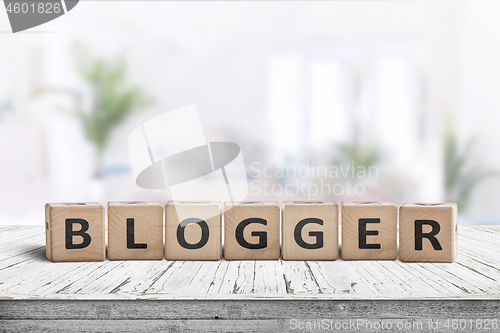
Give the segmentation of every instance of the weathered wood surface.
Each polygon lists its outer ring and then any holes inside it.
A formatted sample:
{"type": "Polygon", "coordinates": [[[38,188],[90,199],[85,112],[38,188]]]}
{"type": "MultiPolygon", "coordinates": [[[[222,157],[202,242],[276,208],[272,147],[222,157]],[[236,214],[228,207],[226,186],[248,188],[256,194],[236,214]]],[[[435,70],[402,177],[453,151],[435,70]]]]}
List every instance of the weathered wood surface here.
{"type": "Polygon", "coordinates": [[[307,329],[308,332],[325,332],[325,322],[331,330],[365,332],[382,331],[376,327],[372,330],[366,322],[385,325],[384,331],[457,332],[451,326],[451,320],[455,318],[472,325],[472,329],[459,330],[483,332],[486,321],[492,328],[492,320],[498,319],[500,308],[500,302],[491,300],[231,300],[159,300],[142,301],[110,300],[18,301],[2,300],[0,304],[0,332],[29,332],[38,331],[65,332],[197,332],[288,332],[305,331],[298,329],[298,323],[316,325],[316,329],[307,329]],[[410,325],[403,329],[398,329],[396,325],[410,325]],[[435,323],[438,327],[429,327],[430,322],[435,323]],[[342,325],[342,329],[334,329],[336,325],[342,325]],[[386,329],[390,324],[393,329],[386,329]],[[447,320],[450,327],[446,327],[447,320]]]}
{"type": "Polygon", "coordinates": [[[118,300],[24,300],[20,301],[0,300],[0,321],[14,318],[18,320],[120,320],[124,319],[135,320],[187,320],[191,319],[202,320],[267,320],[279,318],[373,318],[448,318],[452,317],[469,318],[499,318],[500,310],[500,302],[492,300],[358,300],[289,300],[273,300],[156,300],[140,301],[118,300]]]}
{"type": "MultiPolygon", "coordinates": [[[[297,325],[298,321],[293,322],[288,319],[271,319],[269,320],[116,320],[112,321],[96,320],[74,320],[63,321],[39,320],[35,321],[27,320],[23,321],[19,320],[0,321],[1,332],[86,332],[148,332],[212,332],[216,333],[227,332],[254,332],[258,333],[269,332],[330,332],[334,331],[343,332],[438,332],[497,332],[497,330],[471,329],[460,329],[446,328],[445,320],[438,321],[439,328],[428,328],[429,320],[386,319],[379,321],[371,322],[385,325],[383,329],[379,328],[364,329],[363,326],[357,326],[355,320],[350,328],[350,320],[332,321],[336,323],[346,323],[345,328],[322,328],[323,321],[313,321],[301,320],[302,326],[307,322],[310,326],[317,324],[316,328],[301,328],[297,325]],[[396,329],[398,324],[403,325],[408,324],[409,328],[396,329]],[[388,324],[392,325],[392,329],[385,328],[388,324]]],[[[331,325],[328,321],[325,325],[331,325]]],[[[365,320],[361,320],[362,325],[365,320]]]]}
{"type": "Polygon", "coordinates": [[[30,300],[73,299],[104,300],[138,299],[165,300],[187,300],[200,299],[221,300],[236,299],[241,300],[266,299],[289,300],[297,299],[304,300],[391,299],[395,300],[416,299],[500,299],[500,226],[459,226],[459,255],[454,263],[403,263],[399,261],[286,261],[165,261],[117,261],[62,263],[51,263],[45,256],[45,236],[43,226],[0,226],[0,299],[30,300]]]}

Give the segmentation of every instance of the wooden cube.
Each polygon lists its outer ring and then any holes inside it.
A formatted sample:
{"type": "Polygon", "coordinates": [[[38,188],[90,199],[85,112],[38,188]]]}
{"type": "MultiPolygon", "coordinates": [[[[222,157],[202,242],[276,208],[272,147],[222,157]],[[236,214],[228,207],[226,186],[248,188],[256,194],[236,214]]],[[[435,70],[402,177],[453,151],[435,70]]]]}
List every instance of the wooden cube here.
{"type": "Polygon", "coordinates": [[[399,214],[400,226],[399,234],[400,240],[400,260],[407,262],[453,262],[458,254],[457,239],[458,241],[457,226],[457,203],[428,204],[416,203],[407,203],[400,207],[400,214],[399,214]]]}
{"type": "Polygon", "coordinates": [[[163,260],[163,204],[157,200],[150,202],[108,202],[108,259],[113,260],[163,260]]]}
{"type": "Polygon", "coordinates": [[[222,206],[220,202],[214,201],[169,201],[165,208],[165,236],[166,240],[165,251],[165,256],[167,260],[220,260],[222,251],[221,239],[222,223],[222,206]]]}
{"type": "Polygon", "coordinates": [[[395,202],[343,202],[341,206],[342,218],[342,234],[341,255],[343,260],[393,260],[397,259],[397,208],[395,202]]]}
{"type": "Polygon", "coordinates": [[[224,233],[224,256],[226,260],[276,260],[280,258],[280,208],[278,202],[247,202],[237,204],[232,202],[226,202],[224,210],[224,220],[225,224],[224,233]]]}
{"type": "Polygon", "coordinates": [[[333,201],[288,201],[282,203],[282,254],[283,260],[334,260],[338,259],[338,205],[333,201]]]}
{"type": "Polygon", "coordinates": [[[78,203],[46,203],[45,208],[46,252],[47,258],[53,262],[99,261],[105,260],[105,227],[104,208],[101,204],[94,202],[82,202],[78,203]]]}

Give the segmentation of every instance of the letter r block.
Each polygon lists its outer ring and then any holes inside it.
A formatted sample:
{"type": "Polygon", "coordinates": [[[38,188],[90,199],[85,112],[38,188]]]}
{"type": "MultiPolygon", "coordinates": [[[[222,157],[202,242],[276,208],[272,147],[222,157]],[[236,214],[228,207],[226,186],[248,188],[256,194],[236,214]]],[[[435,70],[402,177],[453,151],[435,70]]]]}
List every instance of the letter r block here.
{"type": "Polygon", "coordinates": [[[108,202],[108,259],[113,260],[163,260],[163,205],[160,201],[142,202],[108,202]]]}
{"type": "Polygon", "coordinates": [[[225,202],[224,213],[225,228],[224,237],[225,241],[224,246],[224,256],[226,260],[276,260],[280,258],[280,208],[278,202],[244,202],[237,203],[225,202]]]}
{"type": "Polygon", "coordinates": [[[338,205],[333,201],[288,201],[282,203],[282,217],[283,221],[282,232],[282,252],[283,260],[334,260],[338,259],[338,205]]]}
{"type": "Polygon", "coordinates": [[[434,204],[410,203],[406,203],[400,207],[399,221],[400,219],[400,260],[406,262],[453,262],[458,254],[457,239],[457,203],[438,203],[434,204]]]}
{"type": "Polygon", "coordinates": [[[342,216],[342,242],[341,247],[342,259],[347,260],[393,260],[397,259],[397,208],[395,202],[343,202],[341,206],[342,216]]]}
{"type": "Polygon", "coordinates": [[[221,237],[222,223],[222,211],[221,202],[213,201],[169,201],[165,207],[165,236],[166,240],[165,249],[165,256],[167,260],[220,260],[222,251],[221,237]]]}
{"type": "Polygon", "coordinates": [[[81,202],[79,203],[46,203],[45,208],[46,255],[51,262],[101,261],[105,260],[105,230],[104,207],[98,203],[94,202],[81,202]]]}

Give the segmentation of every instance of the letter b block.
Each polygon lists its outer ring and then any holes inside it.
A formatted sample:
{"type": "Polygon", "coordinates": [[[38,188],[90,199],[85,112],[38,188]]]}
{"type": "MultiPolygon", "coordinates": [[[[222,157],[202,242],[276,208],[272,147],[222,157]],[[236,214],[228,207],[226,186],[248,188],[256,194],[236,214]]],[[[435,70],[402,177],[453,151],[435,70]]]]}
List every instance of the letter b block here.
{"type": "Polygon", "coordinates": [[[334,260],[338,259],[338,205],[333,201],[289,201],[282,203],[283,213],[282,246],[282,252],[283,260],[334,260]]]}
{"type": "Polygon", "coordinates": [[[342,259],[347,260],[393,260],[397,259],[397,210],[395,202],[342,202],[342,242],[341,247],[342,259]]]}
{"type": "Polygon", "coordinates": [[[83,202],[81,203],[46,203],[45,209],[46,255],[49,260],[53,262],[99,261],[105,260],[105,232],[104,207],[98,203],[92,202],[83,202]]]}
{"type": "Polygon", "coordinates": [[[113,260],[163,260],[163,207],[162,203],[158,201],[152,202],[108,202],[108,259],[113,260]]]}
{"type": "Polygon", "coordinates": [[[166,237],[165,256],[167,260],[220,260],[221,256],[221,231],[222,227],[221,216],[221,203],[216,201],[169,201],[165,208],[165,233],[166,237]]]}
{"type": "Polygon", "coordinates": [[[400,260],[406,262],[453,262],[458,254],[457,240],[457,205],[454,203],[430,204],[414,203],[405,203],[400,209],[400,260]]]}
{"type": "Polygon", "coordinates": [[[225,229],[225,237],[224,256],[226,260],[277,260],[280,256],[280,208],[277,202],[242,202],[236,205],[230,202],[226,202],[224,211],[225,229]]]}

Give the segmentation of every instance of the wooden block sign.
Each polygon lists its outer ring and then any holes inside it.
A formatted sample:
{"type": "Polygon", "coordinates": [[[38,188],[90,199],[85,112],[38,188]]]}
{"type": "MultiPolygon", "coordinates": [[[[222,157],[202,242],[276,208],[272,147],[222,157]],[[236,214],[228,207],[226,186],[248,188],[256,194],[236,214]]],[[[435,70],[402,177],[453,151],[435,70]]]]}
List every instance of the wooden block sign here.
{"type": "MultiPolygon", "coordinates": [[[[165,207],[165,222],[163,222],[163,207],[161,202],[108,202],[108,259],[113,260],[162,260],[164,254],[167,260],[219,260],[223,252],[225,260],[276,260],[280,258],[280,240],[282,241],[283,260],[337,260],[339,255],[338,232],[338,205],[333,201],[288,201],[282,203],[283,230],[280,238],[280,207],[278,202],[226,202],[222,213],[220,201],[169,201],[165,207]],[[222,216],[224,216],[224,252],[222,245],[222,216]],[[165,234],[165,248],[163,241],[165,234]]],[[[104,209],[99,203],[83,202],[79,203],[50,203],[45,205],[46,227],[46,256],[52,262],[75,261],[101,261],[105,259],[105,234],[104,209]]],[[[453,203],[424,204],[420,203],[406,203],[399,209],[399,256],[401,261],[414,262],[453,262],[457,255],[457,205],[453,203]]],[[[342,220],[342,234],[341,255],[343,260],[396,260],[398,251],[397,208],[395,202],[381,201],[377,202],[343,202],[341,206],[342,220]]]]}
{"type": "Polygon", "coordinates": [[[334,260],[338,259],[338,205],[333,201],[288,201],[282,203],[282,217],[283,221],[282,232],[282,252],[283,260],[334,260]]]}
{"type": "Polygon", "coordinates": [[[341,206],[342,220],[342,240],[341,251],[342,259],[347,260],[393,260],[397,259],[397,208],[395,202],[343,202],[341,206]]]}
{"type": "Polygon", "coordinates": [[[237,204],[226,201],[224,211],[225,230],[224,237],[224,256],[226,260],[276,260],[280,258],[280,208],[278,202],[242,202],[237,204]]]}
{"type": "Polygon", "coordinates": [[[416,203],[407,203],[400,207],[400,260],[407,262],[453,262],[458,254],[457,240],[457,205],[454,203],[430,204],[416,203]]]}
{"type": "Polygon", "coordinates": [[[163,259],[163,204],[157,200],[150,202],[108,202],[108,258],[111,260],[159,260],[163,259]]]}
{"type": "Polygon", "coordinates": [[[220,260],[222,251],[221,247],[222,212],[221,210],[222,206],[220,202],[212,201],[169,201],[165,208],[165,256],[167,260],[220,260]]]}
{"type": "Polygon", "coordinates": [[[104,207],[98,203],[92,202],[81,202],[79,203],[49,203],[45,205],[46,255],[49,260],[53,262],[99,261],[105,260],[105,226],[104,207]]]}

